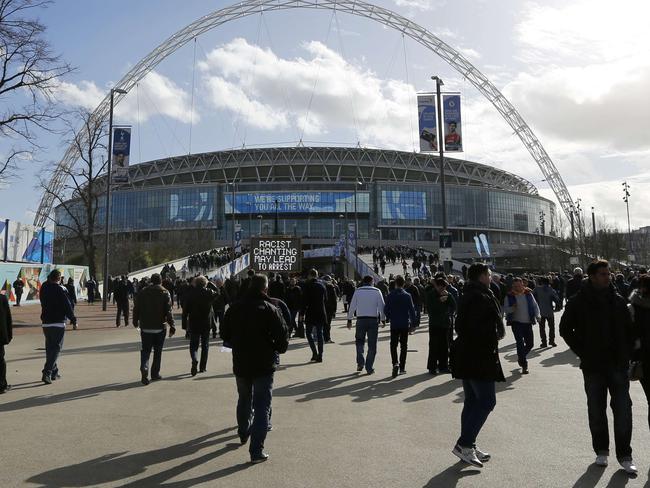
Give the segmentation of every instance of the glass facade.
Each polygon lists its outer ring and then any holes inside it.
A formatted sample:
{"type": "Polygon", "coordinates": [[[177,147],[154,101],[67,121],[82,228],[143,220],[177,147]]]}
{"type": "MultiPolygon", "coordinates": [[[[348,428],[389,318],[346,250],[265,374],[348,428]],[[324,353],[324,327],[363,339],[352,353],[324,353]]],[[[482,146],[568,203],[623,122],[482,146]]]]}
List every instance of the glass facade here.
{"type": "MultiPolygon", "coordinates": [[[[303,237],[335,239],[344,232],[346,220],[354,223],[354,194],[349,183],[294,184],[297,188],[292,192],[278,189],[278,185],[260,183],[237,186],[234,193],[235,221],[240,224],[244,238],[257,234],[269,235],[274,232],[276,200],[278,207],[278,233],[303,237]]],[[[222,184],[166,187],[116,191],[112,195],[111,232],[121,232],[193,229],[213,229],[215,240],[230,241],[233,231],[233,187],[222,184]]],[[[447,185],[448,228],[452,229],[455,241],[471,242],[477,231],[490,232],[490,239],[500,243],[521,242],[539,232],[554,234],[554,203],[540,197],[480,187],[447,185]],[[543,211],[546,221],[542,229],[540,216],[543,211]]],[[[357,212],[360,238],[377,238],[381,228],[383,240],[436,241],[442,218],[439,186],[434,184],[372,183],[363,186],[357,193],[357,212]]],[[[66,236],[65,226],[74,221],[61,206],[56,209],[57,235],[66,236]]],[[[103,201],[101,197],[97,220],[96,232],[103,232],[104,214],[103,201]]],[[[83,214],[79,205],[69,201],[68,206],[77,217],[83,214]]]]}

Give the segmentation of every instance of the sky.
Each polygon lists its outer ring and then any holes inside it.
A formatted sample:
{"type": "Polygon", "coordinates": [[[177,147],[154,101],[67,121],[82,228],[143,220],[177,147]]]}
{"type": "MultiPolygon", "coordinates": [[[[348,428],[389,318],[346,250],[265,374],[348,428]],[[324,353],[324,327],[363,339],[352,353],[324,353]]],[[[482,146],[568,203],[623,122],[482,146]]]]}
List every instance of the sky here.
{"type": "MultiPolygon", "coordinates": [[[[168,56],[116,106],[115,123],[133,125],[132,164],[175,155],[263,145],[332,144],[411,150],[418,144],[416,92],[433,90],[431,75],[442,76],[447,90],[462,93],[464,158],[495,166],[525,177],[538,187],[541,195],[555,199],[538,166],[494,107],[466,80],[439,57],[397,32],[363,18],[327,11],[290,10],[251,15],[210,30],[168,56]]],[[[626,228],[626,211],[621,182],[629,182],[632,227],[650,225],[650,62],[650,1],[626,0],[624,10],[602,0],[537,1],[511,0],[382,0],[378,3],[420,24],[466,56],[511,101],[545,147],[573,196],[587,211],[593,206],[601,224],[626,228]]],[[[55,97],[66,109],[93,109],[113,85],[160,43],[195,20],[231,3],[222,1],[165,0],[93,2],[65,0],[37,12],[53,49],[77,69],[55,88],[55,97]]],[[[0,217],[30,222],[40,201],[37,178],[58,162],[65,151],[65,134],[43,134],[38,141],[43,148],[33,160],[21,161],[18,177],[0,187],[0,217]]],[[[0,155],[12,141],[0,140],[0,155]]]]}

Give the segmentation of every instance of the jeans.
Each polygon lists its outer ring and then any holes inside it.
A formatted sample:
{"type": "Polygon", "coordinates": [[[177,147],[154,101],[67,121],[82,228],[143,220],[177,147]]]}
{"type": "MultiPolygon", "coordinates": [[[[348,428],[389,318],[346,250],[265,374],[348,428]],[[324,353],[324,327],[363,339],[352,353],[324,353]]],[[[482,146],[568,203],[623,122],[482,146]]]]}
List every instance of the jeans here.
{"type": "Polygon", "coordinates": [[[324,327],[323,331],[324,341],[328,343],[331,339],[331,324],[335,314],[335,311],[331,312],[332,311],[327,311],[327,321],[324,327]]]}
{"type": "Polygon", "coordinates": [[[238,433],[241,437],[250,434],[250,442],[249,451],[253,457],[262,453],[270,419],[274,373],[271,374],[252,378],[236,377],[238,395],[237,412],[238,433]]]}
{"type": "Polygon", "coordinates": [[[125,325],[128,326],[129,324],[129,304],[128,300],[123,300],[121,299],[116,301],[117,308],[116,321],[116,325],[119,326],[120,324],[120,318],[122,314],[124,317],[125,325]]]}
{"type": "Polygon", "coordinates": [[[408,329],[391,329],[390,334],[390,349],[392,364],[394,366],[399,364],[400,369],[404,371],[407,357],[408,339],[408,329]],[[399,342],[400,348],[399,363],[398,361],[397,348],[399,342]]]}
{"type": "Polygon", "coordinates": [[[22,292],[20,293],[16,293],[16,305],[19,306],[20,306],[20,304],[22,296],[22,292]]]}
{"type": "Polygon", "coordinates": [[[539,326],[541,342],[545,345],[547,342],[546,327],[546,322],[548,322],[549,334],[548,338],[550,343],[555,343],[555,320],[553,315],[547,317],[541,317],[539,326]]]}
{"type": "Polygon", "coordinates": [[[607,414],[607,394],[608,390],[611,397],[610,404],[614,418],[614,432],[616,448],[616,456],[619,461],[630,460],[632,455],[631,441],[632,433],[632,403],[629,393],[629,382],[627,368],[616,368],[601,372],[593,372],[583,371],[585,393],[587,398],[589,425],[592,437],[592,443],[594,451],[597,455],[609,455],[609,434],[607,414]]]}
{"type": "Polygon", "coordinates": [[[291,322],[288,324],[289,332],[290,337],[293,332],[297,331],[297,325],[296,316],[298,315],[299,311],[298,309],[292,310],[294,309],[290,309],[290,312],[291,322]]]}
{"type": "Polygon", "coordinates": [[[0,390],[1,390],[7,387],[6,369],[5,352],[5,346],[0,344],[0,390]]]}
{"type": "Polygon", "coordinates": [[[534,339],[532,327],[532,324],[528,323],[512,322],[512,329],[516,342],[516,346],[519,366],[523,368],[528,368],[527,354],[533,349],[534,339]]]}
{"type": "Polygon", "coordinates": [[[149,371],[149,360],[153,348],[153,361],[151,371],[151,378],[158,376],[160,372],[162,351],[166,335],[166,330],[162,330],[157,333],[151,333],[141,332],[142,349],[141,350],[141,362],[140,369],[143,373],[149,371]]]}
{"type": "Polygon", "coordinates": [[[42,372],[47,375],[52,376],[56,375],[58,372],[57,360],[63,345],[65,330],[63,327],[43,327],[43,331],[45,338],[46,361],[42,372]]]}
{"type": "Polygon", "coordinates": [[[201,346],[200,364],[198,368],[202,371],[206,369],[208,357],[209,343],[210,334],[209,330],[204,332],[190,332],[190,340],[189,349],[192,362],[199,362],[197,358],[197,354],[199,347],[199,342],[201,346]]]}
{"type": "Polygon", "coordinates": [[[324,324],[315,324],[305,324],[306,330],[307,339],[313,355],[317,355],[317,354],[322,356],[323,352],[324,336],[324,324]],[[314,332],[316,333],[316,343],[315,341],[314,336],[314,332]],[[318,348],[317,350],[316,346],[317,341],[318,348]]]}
{"type": "Polygon", "coordinates": [[[461,416],[461,433],[457,443],[460,447],[471,448],[476,444],[476,439],[489,415],[496,405],[496,383],[493,381],[475,380],[463,380],[464,400],[464,404],[461,416]]]}
{"type": "Polygon", "coordinates": [[[355,335],[357,358],[357,364],[360,368],[365,366],[367,372],[372,372],[377,349],[378,329],[378,319],[370,318],[358,318],[356,324],[356,331],[355,335]],[[364,348],[367,335],[368,349],[367,355],[364,360],[364,348]]]}
{"type": "Polygon", "coordinates": [[[646,398],[648,405],[648,424],[650,428],[650,378],[645,378],[640,381],[640,382],[643,388],[646,398]]]}
{"type": "Polygon", "coordinates": [[[429,326],[429,351],[428,355],[427,368],[429,371],[442,370],[448,370],[449,346],[449,328],[445,327],[435,327],[429,326]]]}

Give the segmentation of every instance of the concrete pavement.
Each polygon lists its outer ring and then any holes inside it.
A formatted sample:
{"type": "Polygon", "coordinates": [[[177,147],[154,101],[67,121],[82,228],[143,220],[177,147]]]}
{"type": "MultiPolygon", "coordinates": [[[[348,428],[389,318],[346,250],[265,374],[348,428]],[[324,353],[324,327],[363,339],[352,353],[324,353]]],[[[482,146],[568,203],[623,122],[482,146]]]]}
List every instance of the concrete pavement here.
{"type": "Polygon", "coordinates": [[[98,305],[79,304],[80,330],[67,332],[60,362],[62,379],[47,387],[39,381],[44,356],[42,335],[37,327],[38,306],[13,311],[23,324],[7,351],[9,380],[15,389],[0,397],[0,487],[28,486],[55,487],[135,486],[281,487],[582,487],[605,486],[649,487],[650,437],[647,422],[647,404],[639,384],[632,384],[635,427],[633,445],[641,476],[630,481],[614,461],[605,469],[594,467],[581,376],[574,357],[560,338],[558,348],[532,351],[530,376],[520,376],[510,330],[503,344],[501,357],[507,382],[499,385],[496,407],[479,439],[479,445],[494,456],[483,470],[462,466],[450,452],[458,435],[462,395],[460,383],[447,376],[432,377],[426,372],[427,332],[423,326],[410,338],[407,374],[391,379],[387,328],[381,331],[375,376],[355,373],[354,332],[348,331],[342,318],[336,320],[333,335],[336,345],[327,345],[323,364],[309,364],[310,352],[305,340],[293,340],[275,377],[273,429],[265,442],[272,459],[263,465],[249,466],[247,447],[240,447],[235,428],[235,383],[231,373],[231,357],[213,341],[207,373],[190,378],[187,342],[182,336],[167,340],[163,357],[162,380],[145,387],[139,383],[139,336],[133,328],[113,328],[113,316],[102,314],[98,305]]]}

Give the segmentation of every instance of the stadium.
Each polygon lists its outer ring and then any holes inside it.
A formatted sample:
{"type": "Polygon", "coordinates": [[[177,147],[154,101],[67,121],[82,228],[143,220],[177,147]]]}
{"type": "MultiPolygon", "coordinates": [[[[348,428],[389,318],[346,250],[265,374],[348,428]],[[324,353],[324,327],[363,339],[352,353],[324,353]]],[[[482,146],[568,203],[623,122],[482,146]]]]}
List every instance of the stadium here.
{"type": "MultiPolygon", "coordinates": [[[[128,183],[114,184],[111,203],[111,239],[116,243],[126,240],[152,246],[163,243],[176,257],[214,247],[232,245],[233,224],[240,226],[244,246],[251,237],[277,234],[301,237],[305,248],[333,246],[345,231],[347,222],[359,221],[359,246],[394,245],[398,244],[437,250],[442,223],[439,158],[429,154],[359,148],[317,147],[285,147],[233,150],[187,155],[147,162],[129,167],[128,183]]],[[[493,258],[521,255],[545,243],[555,235],[554,203],[539,196],[534,184],[516,175],[481,163],[445,157],[445,172],[448,226],[453,238],[454,259],[470,259],[488,255],[493,258]],[[480,234],[485,234],[487,244],[478,245],[480,234]]],[[[55,208],[57,248],[66,246],[66,224],[71,219],[64,207],[75,208],[74,199],[55,208]]],[[[104,198],[100,198],[97,222],[104,222],[104,198]]],[[[96,232],[104,233],[101,225],[96,232]]]]}

